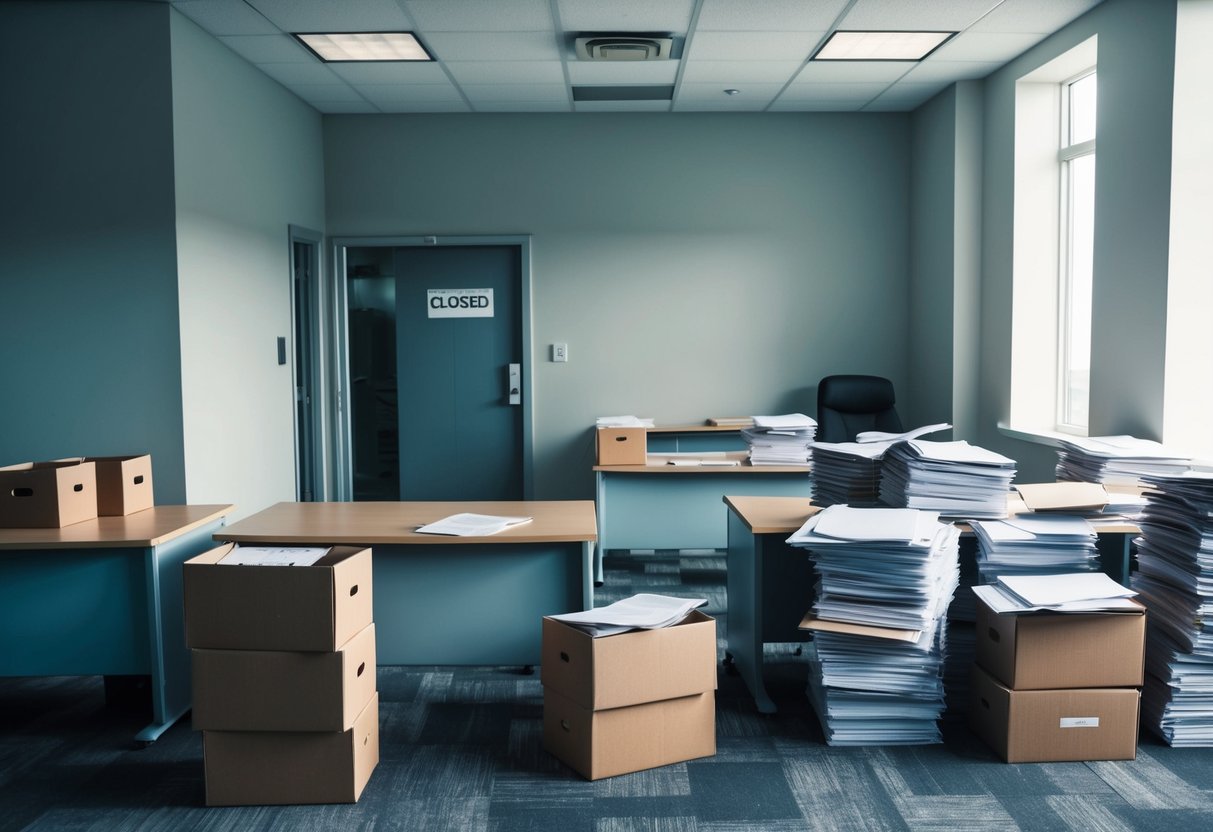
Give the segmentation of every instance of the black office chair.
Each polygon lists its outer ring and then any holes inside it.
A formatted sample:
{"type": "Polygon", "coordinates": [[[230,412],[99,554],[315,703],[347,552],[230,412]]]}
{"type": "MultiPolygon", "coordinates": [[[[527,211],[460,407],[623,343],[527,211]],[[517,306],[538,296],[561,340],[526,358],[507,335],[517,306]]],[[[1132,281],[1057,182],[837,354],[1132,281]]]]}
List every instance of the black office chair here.
{"type": "Polygon", "coordinates": [[[901,432],[903,428],[895,407],[894,387],[888,379],[865,375],[834,375],[823,378],[818,385],[817,442],[853,442],[859,432],[869,431],[901,432]]]}

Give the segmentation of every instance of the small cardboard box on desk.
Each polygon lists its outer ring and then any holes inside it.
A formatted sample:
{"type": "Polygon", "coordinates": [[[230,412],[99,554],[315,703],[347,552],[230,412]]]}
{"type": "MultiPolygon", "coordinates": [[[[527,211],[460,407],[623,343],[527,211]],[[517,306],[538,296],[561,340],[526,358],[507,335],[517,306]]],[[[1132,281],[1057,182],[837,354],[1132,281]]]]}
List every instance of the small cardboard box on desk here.
{"type": "Polygon", "coordinates": [[[145,454],[135,456],[89,457],[84,461],[94,463],[96,467],[97,497],[98,516],[124,516],[153,507],[154,503],[151,455],[145,454]]]}
{"type": "Polygon", "coordinates": [[[543,620],[541,673],[544,690],[544,748],[591,781],[715,754],[716,620],[695,610],[678,624],[660,629],[634,631],[598,638],[549,617],[543,620]]]}
{"type": "Polygon", "coordinates": [[[596,456],[598,465],[645,465],[647,458],[647,429],[643,427],[603,427],[595,429],[596,439],[596,456]]]}
{"type": "Polygon", "coordinates": [[[371,551],[357,547],[330,547],[317,559],[285,566],[293,547],[272,547],[280,565],[257,565],[247,554],[260,548],[227,544],[187,561],[183,568],[187,643],[193,655],[194,728],[203,732],[207,805],[356,803],[378,762],[378,699],[375,687],[375,632],[372,620],[371,551]]]}
{"type": "Polygon", "coordinates": [[[1075,614],[1065,613],[996,613],[979,599],[976,624],[977,662],[973,670],[969,719],[972,730],[1010,763],[1025,762],[1128,760],[1135,759],[1138,733],[1140,690],[1144,669],[1145,607],[1136,612],[1075,614]]]}
{"type": "Polygon", "coordinates": [[[58,528],[98,518],[96,465],[92,462],[74,458],[44,462],[24,463],[0,468],[0,528],[58,528]]]}

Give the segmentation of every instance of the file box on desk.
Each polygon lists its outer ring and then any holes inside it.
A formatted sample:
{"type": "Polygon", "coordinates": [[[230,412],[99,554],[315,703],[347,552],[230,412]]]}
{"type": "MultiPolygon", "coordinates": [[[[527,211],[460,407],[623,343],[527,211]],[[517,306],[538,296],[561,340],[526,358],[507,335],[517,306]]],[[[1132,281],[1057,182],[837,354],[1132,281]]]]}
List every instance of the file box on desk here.
{"type": "Polygon", "coordinates": [[[203,731],[203,742],[207,806],[286,804],[355,803],[360,796],[379,760],[379,731],[378,698],[376,693],[347,731],[338,732],[203,731]]]}
{"type": "Polygon", "coordinates": [[[237,544],[226,544],[186,561],[183,567],[186,642],[190,648],[290,651],[335,651],[373,621],[371,550],[354,546],[335,546],[313,566],[265,566],[224,564],[220,562],[237,544]]]}
{"type": "Polygon", "coordinates": [[[597,465],[645,465],[647,460],[647,429],[642,427],[595,428],[596,440],[597,465]]]}
{"type": "Polygon", "coordinates": [[[92,462],[96,465],[97,505],[98,516],[124,516],[153,507],[154,501],[151,456],[146,454],[135,456],[101,457],[86,458],[86,462],[92,462]]]}
{"type": "Polygon", "coordinates": [[[972,672],[969,720],[971,729],[1009,763],[1071,761],[1131,760],[1136,756],[1140,695],[1136,688],[1076,688],[1049,690],[1012,690],[978,666],[972,672]]]}
{"type": "Polygon", "coordinates": [[[70,459],[12,465],[0,469],[0,528],[56,528],[98,518],[96,464],[81,459],[70,459]]]}
{"type": "Polygon", "coordinates": [[[544,687],[544,747],[587,778],[593,780],[715,754],[716,637],[714,619],[694,610],[680,623],[667,628],[635,631],[595,639],[581,631],[550,618],[544,618],[541,659],[541,676],[544,687]]]}
{"type": "Polygon", "coordinates": [[[1137,613],[1041,613],[997,614],[978,598],[976,625],[976,662],[1009,688],[1016,690],[1082,688],[1139,687],[1144,680],[1145,608],[1137,613]]]}
{"type": "Polygon", "coordinates": [[[375,627],[372,623],[334,652],[193,649],[193,729],[208,731],[348,731],[376,692],[375,627]]]}

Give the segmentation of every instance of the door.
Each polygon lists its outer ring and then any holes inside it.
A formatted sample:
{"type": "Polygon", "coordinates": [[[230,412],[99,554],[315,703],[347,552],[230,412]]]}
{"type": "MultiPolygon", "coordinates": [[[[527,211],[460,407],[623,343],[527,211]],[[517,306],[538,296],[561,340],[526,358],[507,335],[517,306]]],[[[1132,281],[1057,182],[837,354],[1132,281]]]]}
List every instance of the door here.
{"type": "MultiPolygon", "coordinates": [[[[292,313],[294,386],[295,400],[296,472],[296,500],[305,502],[317,499],[317,457],[316,446],[317,432],[314,399],[315,369],[313,360],[316,320],[313,305],[316,293],[319,234],[291,227],[292,313]]],[[[281,362],[286,362],[284,354],[279,356],[281,362]]]]}

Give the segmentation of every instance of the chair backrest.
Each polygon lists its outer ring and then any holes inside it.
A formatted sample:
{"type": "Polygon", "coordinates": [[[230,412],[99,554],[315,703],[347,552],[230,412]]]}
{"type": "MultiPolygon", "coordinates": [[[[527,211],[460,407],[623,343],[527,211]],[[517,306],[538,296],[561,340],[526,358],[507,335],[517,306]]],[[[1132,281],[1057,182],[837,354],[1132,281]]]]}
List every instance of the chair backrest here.
{"type": "Polygon", "coordinates": [[[853,442],[859,432],[874,430],[892,432],[902,432],[902,425],[895,409],[894,385],[886,378],[864,375],[834,375],[823,378],[818,385],[818,407],[816,440],[824,442],[853,442]]]}

